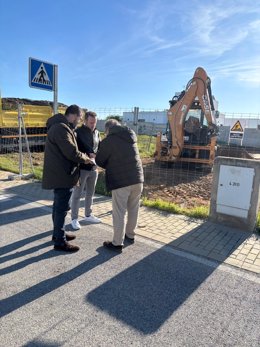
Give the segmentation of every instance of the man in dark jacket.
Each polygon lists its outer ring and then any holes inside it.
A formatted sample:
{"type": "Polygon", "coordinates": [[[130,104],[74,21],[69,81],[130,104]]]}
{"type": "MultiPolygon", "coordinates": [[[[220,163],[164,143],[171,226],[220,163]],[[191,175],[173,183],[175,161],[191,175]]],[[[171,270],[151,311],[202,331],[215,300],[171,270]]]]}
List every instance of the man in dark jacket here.
{"type": "Polygon", "coordinates": [[[98,166],[106,169],[106,183],[108,190],[112,190],[113,225],[114,233],[112,242],[108,241],[104,242],[104,246],[112,250],[121,252],[124,242],[124,240],[133,243],[135,235],[135,229],[137,225],[140,198],[142,191],[144,178],[142,165],[137,145],[137,138],[134,132],[129,128],[120,125],[120,123],[113,119],[106,121],[105,128],[106,138],[101,142],[99,151],[96,156],[96,162],[98,166]],[[124,221],[127,210],[128,216],[126,226],[124,221]]]}
{"type": "MultiPolygon", "coordinates": [[[[79,185],[75,186],[73,190],[71,202],[71,224],[73,229],[76,230],[80,229],[81,227],[78,220],[78,215],[81,195],[85,187],[85,217],[83,220],[84,222],[95,223],[99,223],[102,221],[96,217],[92,214],[92,210],[93,198],[95,192],[95,188],[98,176],[97,166],[90,164],[80,164],[80,174],[79,185]]],[[[99,147],[100,141],[100,136],[99,132],[96,128],[97,121],[97,117],[96,113],[88,110],[85,114],[84,124],[76,129],[78,147],[80,151],[87,154],[90,158],[95,159],[99,147]]]]}
{"type": "Polygon", "coordinates": [[[72,245],[67,242],[75,238],[75,235],[66,234],[64,228],[65,218],[70,207],[69,202],[72,192],[72,188],[77,184],[79,176],[79,164],[91,162],[87,155],[80,152],[78,149],[75,136],[73,130],[81,119],[81,109],[76,105],[71,105],[66,110],[65,115],[57,114],[47,120],[47,136],[45,148],[43,175],[42,185],[43,189],[54,189],[54,199],[52,216],[54,227],[53,233],[54,247],[57,250],[72,252],[78,251],[80,247],[72,245]]]}

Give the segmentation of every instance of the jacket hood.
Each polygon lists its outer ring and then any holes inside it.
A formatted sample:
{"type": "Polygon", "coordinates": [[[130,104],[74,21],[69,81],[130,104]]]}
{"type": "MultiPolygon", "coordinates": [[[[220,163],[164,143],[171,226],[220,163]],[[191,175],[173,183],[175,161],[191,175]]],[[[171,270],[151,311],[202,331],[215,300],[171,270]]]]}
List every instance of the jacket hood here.
{"type": "Polygon", "coordinates": [[[63,123],[67,125],[69,125],[69,124],[66,118],[63,114],[59,113],[57,114],[56,114],[48,119],[46,125],[48,131],[52,125],[59,123],[63,123]]]}
{"type": "Polygon", "coordinates": [[[108,136],[116,136],[129,143],[135,143],[137,142],[137,138],[136,135],[133,130],[128,127],[115,125],[110,130],[108,136]]]}

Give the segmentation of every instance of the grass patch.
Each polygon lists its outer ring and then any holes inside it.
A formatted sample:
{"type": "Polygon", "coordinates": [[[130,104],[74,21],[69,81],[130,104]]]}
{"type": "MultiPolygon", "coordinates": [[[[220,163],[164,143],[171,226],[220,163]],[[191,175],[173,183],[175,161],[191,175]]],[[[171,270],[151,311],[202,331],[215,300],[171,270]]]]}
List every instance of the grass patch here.
{"type": "Polygon", "coordinates": [[[18,162],[13,159],[10,155],[1,155],[0,166],[0,168],[1,170],[15,173],[19,173],[18,162]]]}
{"type": "Polygon", "coordinates": [[[256,224],[257,232],[260,233],[260,211],[257,216],[257,220],[256,224]]]}
{"type": "MultiPolygon", "coordinates": [[[[143,158],[152,157],[154,154],[156,146],[156,138],[155,136],[141,135],[137,135],[137,143],[139,151],[139,153],[142,159],[143,158]]],[[[104,133],[102,132],[100,132],[101,138],[102,140],[104,137],[104,133]]]]}
{"type": "MultiPolygon", "coordinates": [[[[175,214],[179,214],[188,216],[193,218],[204,219],[208,218],[209,214],[209,207],[205,206],[199,206],[192,208],[189,209],[180,207],[180,206],[174,203],[166,202],[160,199],[152,200],[146,199],[148,198],[143,198],[142,203],[143,206],[149,207],[160,210],[168,212],[175,214]]],[[[260,212],[258,212],[256,224],[256,230],[259,234],[260,232],[260,212]]]]}
{"type": "MultiPolygon", "coordinates": [[[[0,156],[0,170],[11,172],[17,174],[19,174],[19,154],[17,153],[11,153],[9,154],[5,154],[0,156]]],[[[34,178],[38,180],[42,180],[42,175],[43,169],[42,165],[38,165],[37,161],[34,164],[34,158],[32,158],[33,162],[34,174],[34,178]]],[[[30,167],[30,163],[28,155],[24,154],[23,157],[23,168],[22,173],[25,175],[31,173],[32,173],[32,171],[30,167]]]]}
{"type": "Polygon", "coordinates": [[[97,183],[95,189],[95,193],[106,196],[111,196],[111,192],[107,191],[105,181],[105,173],[106,172],[103,171],[99,172],[97,183]]]}
{"type": "Polygon", "coordinates": [[[138,147],[141,158],[148,157],[152,157],[155,151],[156,143],[156,138],[153,136],[142,135],[138,135],[138,147]]]}
{"type": "Polygon", "coordinates": [[[145,206],[165,211],[176,214],[180,214],[185,215],[189,217],[198,218],[204,219],[208,217],[209,213],[209,207],[201,206],[189,209],[180,207],[180,206],[174,203],[166,202],[162,200],[158,199],[154,200],[150,200],[146,198],[145,197],[142,201],[142,205],[145,206]]]}

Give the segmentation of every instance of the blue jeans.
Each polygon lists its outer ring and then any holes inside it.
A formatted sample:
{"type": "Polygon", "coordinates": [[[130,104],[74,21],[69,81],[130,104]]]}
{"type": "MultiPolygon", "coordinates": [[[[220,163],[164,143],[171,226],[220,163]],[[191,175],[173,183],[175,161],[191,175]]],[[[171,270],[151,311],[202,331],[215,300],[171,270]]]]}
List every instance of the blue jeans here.
{"type": "Polygon", "coordinates": [[[58,189],[54,189],[54,198],[52,214],[52,218],[54,227],[53,231],[54,243],[56,245],[62,245],[64,244],[66,240],[65,231],[64,224],[65,226],[65,220],[67,213],[70,209],[70,200],[73,189],[71,188],[56,188],[58,189]]]}

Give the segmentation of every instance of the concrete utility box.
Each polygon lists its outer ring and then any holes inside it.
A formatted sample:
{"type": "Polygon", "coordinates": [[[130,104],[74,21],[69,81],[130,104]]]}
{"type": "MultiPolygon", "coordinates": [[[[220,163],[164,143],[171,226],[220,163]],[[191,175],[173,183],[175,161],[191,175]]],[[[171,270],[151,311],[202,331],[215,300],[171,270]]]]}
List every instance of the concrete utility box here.
{"type": "Polygon", "coordinates": [[[221,157],[217,157],[214,162],[213,175],[213,184],[211,197],[210,216],[211,220],[242,229],[250,231],[254,230],[256,223],[257,215],[259,207],[260,165],[260,161],[248,159],[244,159],[221,157]]]}
{"type": "Polygon", "coordinates": [[[217,212],[239,217],[246,218],[248,217],[248,213],[250,206],[251,197],[253,189],[253,181],[255,174],[255,170],[251,168],[238,167],[227,165],[220,165],[219,177],[219,181],[217,195],[216,207],[217,212]]]}

